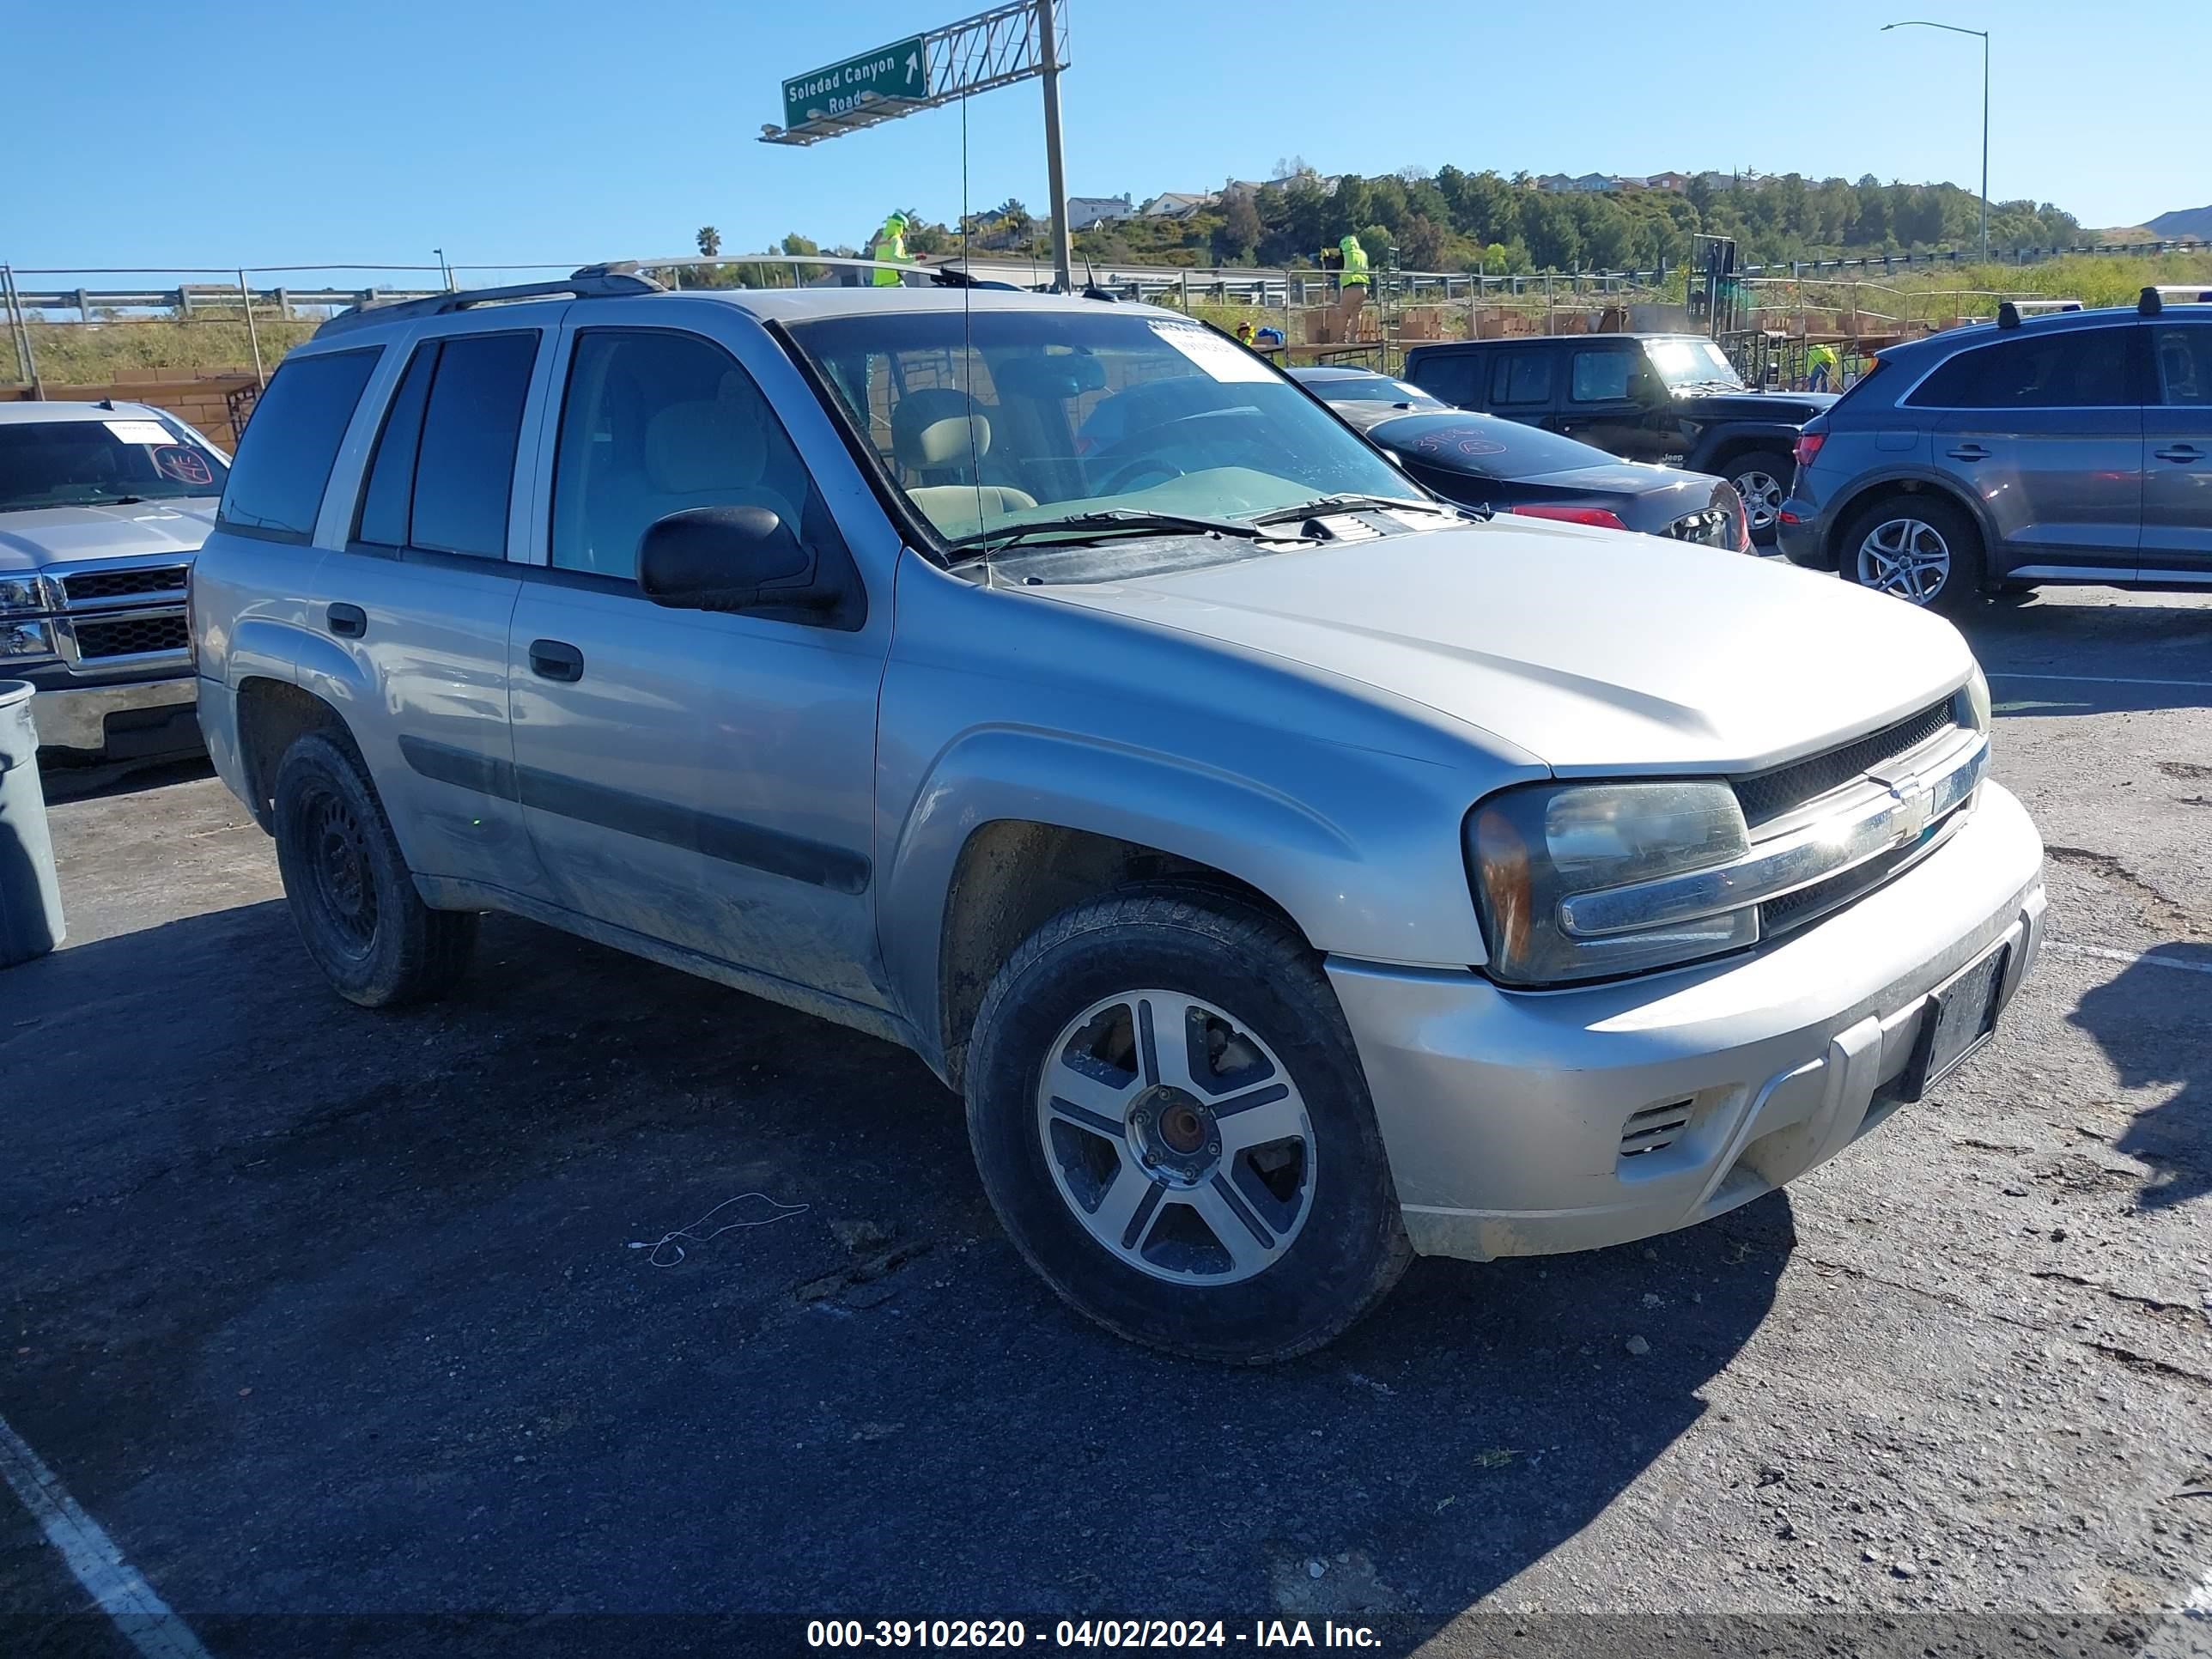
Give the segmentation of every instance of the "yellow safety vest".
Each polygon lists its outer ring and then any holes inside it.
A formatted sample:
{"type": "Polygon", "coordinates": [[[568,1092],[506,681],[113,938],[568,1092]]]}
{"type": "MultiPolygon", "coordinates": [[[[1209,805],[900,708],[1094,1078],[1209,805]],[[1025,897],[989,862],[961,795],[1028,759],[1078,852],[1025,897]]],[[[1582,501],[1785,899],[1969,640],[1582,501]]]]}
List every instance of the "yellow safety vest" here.
{"type": "Polygon", "coordinates": [[[1363,246],[1344,252],[1344,267],[1340,283],[1346,287],[1370,285],[1369,257],[1363,246]]]}
{"type": "MultiPolygon", "coordinates": [[[[870,257],[874,259],[893,261],[902,264],[913,263],[904,246],[902,232],[888,237],[879,236],[871,247],[870,257]]],[[[872,284],[878,286],[899,286],[902,280],[899,272],[878,268],[871,273],[872,284]]]]}

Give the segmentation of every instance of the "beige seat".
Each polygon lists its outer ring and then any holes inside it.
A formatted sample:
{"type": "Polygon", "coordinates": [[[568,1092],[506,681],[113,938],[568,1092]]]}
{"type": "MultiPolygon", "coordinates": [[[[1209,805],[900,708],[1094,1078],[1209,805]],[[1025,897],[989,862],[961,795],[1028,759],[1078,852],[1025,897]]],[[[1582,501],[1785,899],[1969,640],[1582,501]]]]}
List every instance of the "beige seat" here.
{"type": "Polygon", "coordinates": [[[966,394],[946,387],[911,392],[894,409],[891,422],[894,458],[902,471],[920,482],[908,489],[908,497],[940,532],[949,535],[969,534],[1011,513],[1036,507],[1036,497],[1013,486],[976,482],[976,475],[993,441],[990,422],[966,394]]]}
{"type": "Polygon", "coordinates": [[[654,519],[687,507],[714,505],[762,506],[775,509],[795,534],[800,530],[799,505],[766,483],[771,449],[759,395],[734,374],[725,374],[715,398],[672,404],[652,416],[645,434],[645,473],[654,498],[654,519]]]}

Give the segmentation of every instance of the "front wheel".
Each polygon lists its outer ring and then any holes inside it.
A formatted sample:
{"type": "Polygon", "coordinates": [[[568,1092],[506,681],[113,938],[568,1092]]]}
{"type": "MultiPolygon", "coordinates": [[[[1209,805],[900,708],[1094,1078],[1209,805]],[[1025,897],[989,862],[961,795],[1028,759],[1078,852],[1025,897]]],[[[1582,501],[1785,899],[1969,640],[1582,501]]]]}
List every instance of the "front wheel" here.
{"type": "Polygon", "coordinates": [[[1794,458],[1782,451],[1753,451],[1735,458],[1729,465],[1729,480],[1744,503],[1749,536],[1755,545],[1770,546],[1776,539],[1779,511],[1787,496],[1794,467],[1794,458]]]}
{"type": "Polygon", "coordinates": [[[1339,1335],[1390,1289],[1411,1256],[1363,1073],[1334,995],[1305,945],[1277,920],[1226,898],[1158,893],[1110,896],[1062,913],[1024,942],[994,979],[979,1011],[966,1079],[970,1136],[984,1185],[1002,1223],[1029,1263],[1075,1309],[1125,1338],[1184,1355],[1237,1364],[1265,1364],[1311,1351],[1339,1335]]]}
{"type": "Polygon", "coordinates": [[[1947,501],[1923,494],[1902,493],[1878,501],[1854,517],[1840,542],[1839,574],[1863,586],[1954,616],[1972,609],[1982,598],[1983,563],[1979,538],[1966,514],[1947,501]]]}

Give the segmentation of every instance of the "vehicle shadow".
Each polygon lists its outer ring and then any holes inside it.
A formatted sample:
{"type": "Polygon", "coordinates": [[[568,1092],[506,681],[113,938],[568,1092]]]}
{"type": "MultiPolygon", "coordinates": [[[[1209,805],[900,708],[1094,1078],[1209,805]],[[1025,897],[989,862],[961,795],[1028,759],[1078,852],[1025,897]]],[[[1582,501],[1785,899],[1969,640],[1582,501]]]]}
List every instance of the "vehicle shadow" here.
{"type": "Polygon", "coordinates": [[[0,1048],[12,1085],[0,1108],[0,1310],[20,1351],[0,1378],[0,1409],[216,1652],[608,1654],[796,1650],[807,1615],[1091,1617],[1389,1618],[1413,1644],[1587,1527],[1705,1413],[1700,1393],[1762,1326],[1796,1233],[1779,1194],[1705,1227],[1605,1253],[1480,1265],[1423,1261],[1375,1316],[1317,1356],[1257,1372],[1178,1362],[1108,1337],[1061,1307],[997,1231],[971,1168],[960,1106],[907,1054],[712,985],[520,923],[491,918],[473,974],[447,1004],[383,1016],[343,1005],[304,959],[281,903],[214,912],[84,945],[9,972],[0,1048]],[[729,1199],[744,1230],[648,1247],[729,1199]],[[483,1617],[430,1631],[422,1609],[483,1617]]]}
{"type": "Polygon", "coordinates": [[[2212,945],[2178,941],[2160,946],[2110,981],[2087,990],[2067,1018],[2095,1038],[2128,1089],[2179,1085],[2167,1099],[2137,1114],[2127,1131],[2114,1143],[2116,1149],[2150,1166],[2153,1172],[2136,1200],[2141,1209],[2169,1208],[2212,1194],[2212,1035],[2202,1016],[2212,990],[2212,945]],[[2194,965],[2204,973],[2179,972],[2160,963],[2194,965]]]}
{"type": "Polygon", "coordinates": [[[48,801],[55,804],[119,796],[214,775],[211,763],[204,754],[82,766],[43,765],[41,778],[48,801]]]}
{"type": "Polygon", "coordinates": [[[1991,683],[1994,709],[1998,715],[2063,716],[2212,707],[2212,605],[2187,603],[2087,604],[2050,590],[2032,598],[2009,599],[1984,607],[1959,621],[1991,683]]]}

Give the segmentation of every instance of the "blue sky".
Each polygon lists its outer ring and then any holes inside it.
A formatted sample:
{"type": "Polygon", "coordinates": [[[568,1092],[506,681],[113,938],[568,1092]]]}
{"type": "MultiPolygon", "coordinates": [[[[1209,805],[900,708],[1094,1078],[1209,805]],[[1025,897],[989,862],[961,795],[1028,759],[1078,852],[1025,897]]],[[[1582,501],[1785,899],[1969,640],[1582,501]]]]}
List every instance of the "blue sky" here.
{"type": "MultiPolygon", "coordinates": [[[[965,14],[963,0],[605,3],[545,0],[524,7],[404,0],[254,14],[114,0],[88,21],[67,6],[34,7],[9,23],[10,163],[0,197],[0,257],[22,266],[163,266],[430,261],[434,245],[462,268],[678,253],[710,222],[731,252],[758,248],[796,228],[825,243],[860,240],[890,204],[950,219],[962,205],[962,118],[955,107],[802,150],[758,143],[759,125],[779,117],[780,78],[965,14]],[[145,114],[136,114],[112,60],[161,70],[145,114]],[[85,86],[113,89],[96,107],[85,86]]],[[[2095,9],[2022,0],[1997,8],[1903,0],[1899,10],[1740,5],[1407,6],[1279,0],[1252,8],[1071,0],[1073,70],[1064,82],[1070,191],[1141,196],[1269,174],[1279,157],[1299,154],[1324,172],[1438,165],[1577,173],[1724,167],[1977,183],[1980,121],[1979,42],[1924,30],[1877,33],[1876,23],[1899,14],[1996,28],[1991,194],[2049,198],[2094,225],[2124,224],[2212,198],[2212,177],[2189,132],[2212,52],[2212,21],[2186,7],[2095,9]]],[[[1038,88],[1032,82],[981,96],[969,107],[967,198],[979,208],[1016,195],[1041,212],[1045,195],[1038,88]]]]}

